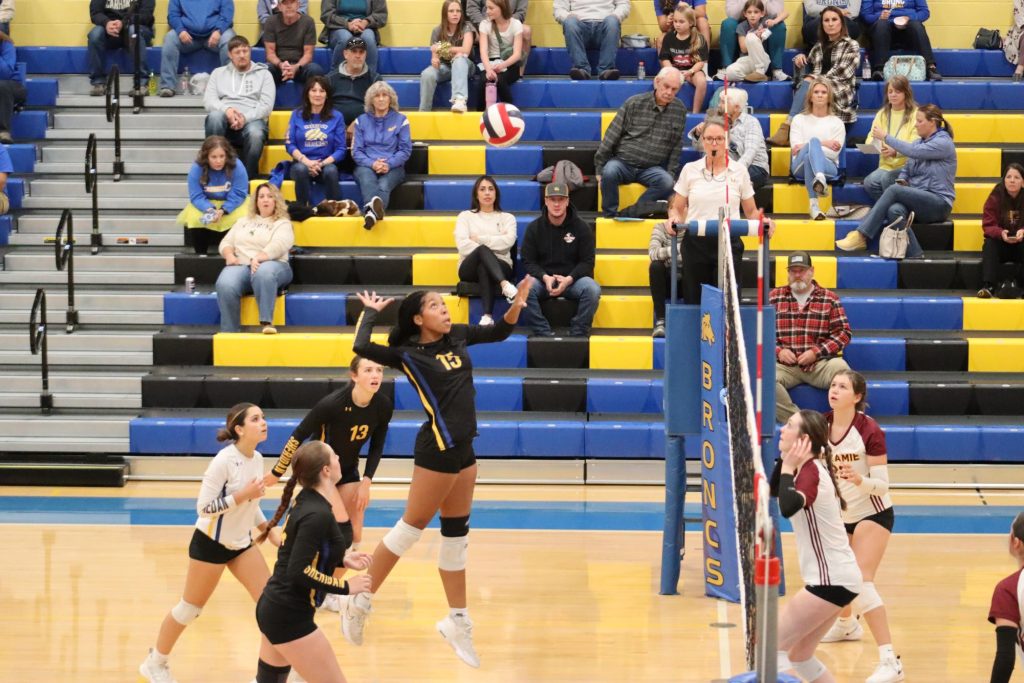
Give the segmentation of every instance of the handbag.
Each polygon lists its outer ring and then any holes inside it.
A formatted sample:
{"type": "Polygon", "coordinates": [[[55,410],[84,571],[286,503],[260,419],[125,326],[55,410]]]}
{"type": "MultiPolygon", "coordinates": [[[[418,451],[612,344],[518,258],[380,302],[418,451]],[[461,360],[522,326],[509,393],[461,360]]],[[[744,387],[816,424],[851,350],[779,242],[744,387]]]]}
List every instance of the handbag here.
{"type": "Polygon", "coordinates": [[[998,50],[1003,48],[1003,42],[999,29],[993,29],[979,28],[973,43],[974,49],[991,50],[998,50]]]}
{"type": "Polygon", "coordinates": [[[879,256],[883,258],[899,260],[905,258],[906,253],[909,242],[908,230],[904,227],[885,227],[880,235],[879,250],[879,256]]]}
{"type": "Polygon", "coordinates": [[[622,35],[620,41],[621,47],[631,49],[640,49],[649,48],[651,45],[649,37],[643,34],[636,34],[622,35]]]}
{"type": "Polygon", "coordinates": [[[897,75],[906,77],[910,81],[926,81],[926,65],[923,57],[918,55],[900,55],[890,57],[884,65],[883,73],[886,83],[893,77],[897,75]]]}

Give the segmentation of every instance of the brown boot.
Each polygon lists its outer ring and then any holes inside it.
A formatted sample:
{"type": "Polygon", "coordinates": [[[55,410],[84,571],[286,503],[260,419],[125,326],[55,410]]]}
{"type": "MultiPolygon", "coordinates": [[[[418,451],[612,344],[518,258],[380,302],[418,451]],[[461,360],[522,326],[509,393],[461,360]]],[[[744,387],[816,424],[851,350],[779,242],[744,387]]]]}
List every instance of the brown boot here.
{"type": "Polygon", "coordinates": [[[790,144],[790,124],[783,122],[774,135],[768,138],[767,141],[771,146],[784,147],[788,147],[790,144]]]}

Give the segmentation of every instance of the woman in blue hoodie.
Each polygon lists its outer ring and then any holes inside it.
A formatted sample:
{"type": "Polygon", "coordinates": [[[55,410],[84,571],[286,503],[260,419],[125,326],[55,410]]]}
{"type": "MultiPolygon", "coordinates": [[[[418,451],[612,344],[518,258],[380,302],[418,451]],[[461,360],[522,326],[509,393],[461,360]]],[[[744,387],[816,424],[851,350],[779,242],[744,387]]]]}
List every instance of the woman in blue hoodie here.
{"type": "Polygon", "coordinates": [[[246,215],[245,201],[248,195],[248,177],[243,164],[239,163],[235,150],[225,137],[211,135],[204,142],[197,157],[188,174],[189,203],[178,215],[177,222],[190,230],[196,254],[205,255],[212,240],[219,242],[224,233],[232,227],[235,222],[246,215]]]}
{"type": "Polygon", "coordinates": [[[849,233],[835,244],[844,251],[854,251],[866,249],[869,240],[879,235],[885,227],[907,230],[909,240],[906,253],[907,258],[921,258],[923,251],[911,228],[916,216],[921,223],[937,223],[946,221],[951,214],[955,198],[955,183],[957,160],[952,128],[937,105],[930,104],[919,107],[916,116],[916,129],[921,139],[909,142],[898,139],[877,125],[870,135],[909,159],[894,184],[888,187],[857,229],[849,233]]]}
{"type": "Polygon", "coordinates": [[[341,200],[337,162],[344,158],[346,147],[346,124],[341,113],[334,110],[331,101],[332,94],[327,78],[323,76],[313,76],[307,79],[302,98],[302,106],[292,112],[285,144],[287,153],[293,160],[288,174],[295,183],[296,200],[301,204],[310,205],[310,182],[317,182],[322,184],[326,200],[341,200]]]}
{"type": "Polygon", "coordinates": [[[13,142],[11,131],[11,123],[14,107],[25,101],[26,93],[22,75],[18,69],[16,62],[16,49],[10,37],[5,32],[0,32],[0,143],[9,144],[13,142]]]}
{"type": "Polygon", "coordinates": [[[384,217],[391,193],[405,178],[404,164],[409,160],[412,148],[410,126],[407,117],[399,112],[398,98],[394,89],[386,82],[378,81],[370,86],[365,97],[365,112],[355,122],[352,149],[353,158],[356,164],[354,174],[364,201],[364,228],[368,230],[384,217]]]}

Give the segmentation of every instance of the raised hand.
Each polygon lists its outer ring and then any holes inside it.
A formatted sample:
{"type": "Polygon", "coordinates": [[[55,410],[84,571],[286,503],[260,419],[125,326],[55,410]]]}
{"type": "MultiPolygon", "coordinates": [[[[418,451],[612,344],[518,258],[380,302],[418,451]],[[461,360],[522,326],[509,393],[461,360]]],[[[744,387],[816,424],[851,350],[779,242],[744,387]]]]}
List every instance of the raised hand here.
{"type": "Polygon", "coordinates": [[[365,307],[370,308],[377,311],[381,311],[394,301],[394,297],[383,298],[374,291],[369,293],[365,291],[356,294],[365,307]]]}

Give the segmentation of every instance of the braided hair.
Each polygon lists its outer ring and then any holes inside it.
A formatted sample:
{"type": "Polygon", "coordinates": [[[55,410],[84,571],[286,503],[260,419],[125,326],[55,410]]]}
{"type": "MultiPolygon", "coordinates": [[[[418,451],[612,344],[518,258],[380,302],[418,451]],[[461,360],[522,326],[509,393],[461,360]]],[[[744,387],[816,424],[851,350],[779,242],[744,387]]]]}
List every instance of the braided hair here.
{"type": "Polygon", "coordinates": [[[817,411],[805,409],[799,412],[801,419],[801,432],[810,438],[812,452],[819,458],[824,460],[826,467],[840,503],[841,510],[846,510],[847,505],[840,492],[834,466],[832,450],[828,438],[829,430],[827,422],[822,414],[817,411]]]}
{"type": "Polygon", "coordinates": [[[262,543],[284,515],[289,508],[296,484],[300,484],[305,488],[312,488],[318,484],[322,469],[330,464],[331,451],[330,446],[321,441],[310,441],[305,443],[297,449],[291,462],[293,475],[285,485],[278,508],[263,530],[256,539],[257,543],[262,543]]]}

